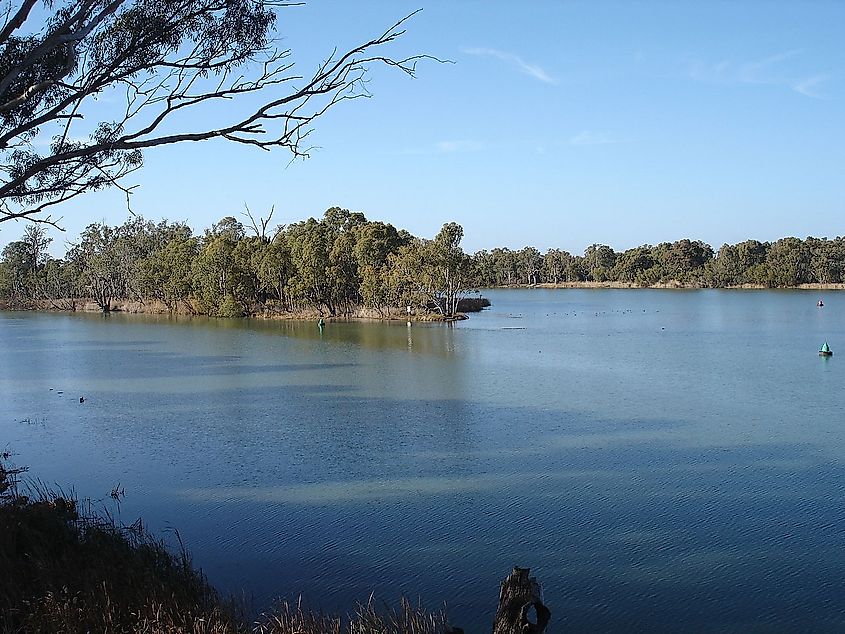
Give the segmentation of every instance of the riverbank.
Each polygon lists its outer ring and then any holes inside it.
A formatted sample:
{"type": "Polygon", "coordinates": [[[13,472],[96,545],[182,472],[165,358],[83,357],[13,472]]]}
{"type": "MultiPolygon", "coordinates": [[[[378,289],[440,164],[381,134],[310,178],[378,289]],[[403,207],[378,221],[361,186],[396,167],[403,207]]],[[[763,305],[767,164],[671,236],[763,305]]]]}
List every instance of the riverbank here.
{"type": "MultiPolygon", "coordinates": [[[[409,312],[407,308],[374,309],[362,307],[357,307],[341,314],[329,315],[327,311],[314,308],[290,311],[274,305],[258,306],[248,313],[241,314],[240,317],[276,320],[311,320],[344,321],[355,320],[378,321],[413,321],[422,322],[455,321],[468,319],[467,313],[479,312],[490,305],[489,300],[482,297],[462,298],[458,303],[457,314],[446,316],[433,309],[414,308],[409,312]]],[[[137,314],[190,316],[206,316],[191,302],[185,301],[169,306],[158,300],[141,301],[133,300],[115,300],[111,303],[109,311],[104,311],[93,299],[83,299],[41,300],[22,304],[0,299],[0,310],[25,310],[71,312],[87,312],[98,313],[107,312],[137,314]]]]}

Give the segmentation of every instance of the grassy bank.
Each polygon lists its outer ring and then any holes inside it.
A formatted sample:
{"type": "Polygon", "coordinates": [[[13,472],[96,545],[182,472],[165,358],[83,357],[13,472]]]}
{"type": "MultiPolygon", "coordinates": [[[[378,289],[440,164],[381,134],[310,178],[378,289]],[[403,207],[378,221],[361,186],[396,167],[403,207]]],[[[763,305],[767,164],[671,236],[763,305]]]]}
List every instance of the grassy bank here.
{"type": "Polygon", "coordinates": [[[351,614],[343,617],[304,610],[297,605],[282,604],[254,619],[248,619],[236,602],[222,598],[192,564],[187,552],[173,553],[146,532],[139,522],[129,527],[117,525],[109,516],[82,507],[76,499],[32,487],[22,495],[16,480],[21,470],[0,465],[0,633],[134,632],[156,634],[444,634],[450,631],[444,611],[428,612],[403,600],[397,609],[381,608],[372,603],[358,604],[351,614]]]}

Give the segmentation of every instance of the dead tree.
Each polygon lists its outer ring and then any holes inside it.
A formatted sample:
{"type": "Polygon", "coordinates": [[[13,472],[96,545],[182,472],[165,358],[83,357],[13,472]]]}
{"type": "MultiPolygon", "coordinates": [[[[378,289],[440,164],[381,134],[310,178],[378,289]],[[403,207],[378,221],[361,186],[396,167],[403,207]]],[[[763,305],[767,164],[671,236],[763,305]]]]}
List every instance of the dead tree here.
{"type": "Polygon", "coordinates": [[[498,608],[493,627],[493,634],[542,634],[550,619],[550,612],[543,602],[542,587],[535,577],[529,577],[529,568],[514,567],[512,572],[501,584],[498,608]],[[533,615],[537,622],[530,620],[533,615]],[[531,614],[533,607],[534,615],[531,614]]]}

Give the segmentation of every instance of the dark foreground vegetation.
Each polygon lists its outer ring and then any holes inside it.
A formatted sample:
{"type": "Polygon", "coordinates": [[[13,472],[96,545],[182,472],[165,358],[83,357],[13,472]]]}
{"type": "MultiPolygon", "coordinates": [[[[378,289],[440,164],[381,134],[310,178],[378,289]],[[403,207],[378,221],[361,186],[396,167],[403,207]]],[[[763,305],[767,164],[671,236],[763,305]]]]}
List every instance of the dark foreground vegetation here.
{"type": "Polygon", "coordinates": [[[83,509],[75,499],[40,490],[28,497],[18,493],[16,479],[21,470],[0,465],[0,633],[136,632],[140,633],[197,634],[432,634],[452,632],[442,611],[429,612],[404,600],[397,609],[376,606],[373,602],[358,605],[350,616],[327,615],[284,603],[254,619],[247,619],[237,603],[222,598],[193,566],[187,553],[174,554],[144,531],[140,523],[127,527],[118,526],[110,517],[83,509]]]}

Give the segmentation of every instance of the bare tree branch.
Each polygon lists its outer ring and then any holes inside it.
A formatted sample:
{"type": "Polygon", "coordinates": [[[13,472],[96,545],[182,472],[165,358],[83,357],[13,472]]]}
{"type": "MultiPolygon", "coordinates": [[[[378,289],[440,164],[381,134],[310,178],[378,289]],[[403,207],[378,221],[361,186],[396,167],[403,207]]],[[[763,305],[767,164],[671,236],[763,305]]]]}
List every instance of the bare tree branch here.
{"type": "Polygon", "coordinates": [[[386,65],[414,77],[418,61],[437,58],[419,55],[396,59],[378,52],[404,34],[404,25],[416,12],[400,20],[377,37],[339,55],[335,50],[308,79],[294,71],[290,50],[271,48],[275,8],[297,6],[299,2],[247,0],[175,0],[165,3],[142,0],[67,0],[51,20],[25,37],[17,35],[31,14],[35,1],[21,0],[0,33],[0,92],[0,148],[4,161],[0,168],[0,222],[20,218],[36,219],[51,207],[85,192],[116,185],[129,197],[133,188],[120,185],[119,181],[142,166],[142,150],[163,145],[219,139],[263,149],[285,148],[296,158],[306,158],[311,148],[302,146],[316,120],[342,101],[370,96],[366,86],[367,70],[376,65],[386,65]],[[115,121],[85,122],[83,115],[97,96],[121,94],[125,101],[115,121]],[[212,128],[190,128],[201,119],[186,114],[225,103],[235,106],[213,111],[222,121],[212,128]],[[35,140],[54,132],[49,151],[40,150],[35,140]],[[260,104],[245,111],[246,97],[260,104]]]}

